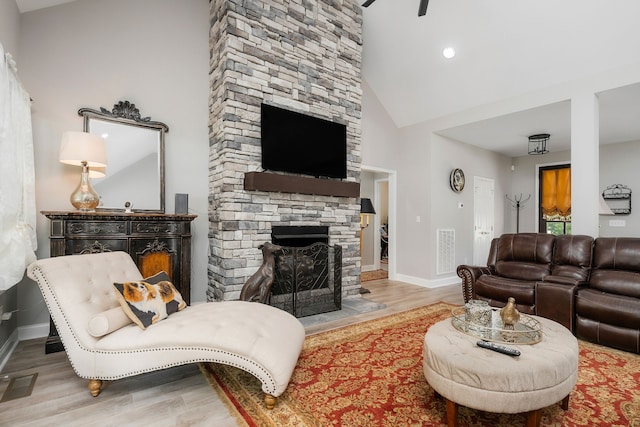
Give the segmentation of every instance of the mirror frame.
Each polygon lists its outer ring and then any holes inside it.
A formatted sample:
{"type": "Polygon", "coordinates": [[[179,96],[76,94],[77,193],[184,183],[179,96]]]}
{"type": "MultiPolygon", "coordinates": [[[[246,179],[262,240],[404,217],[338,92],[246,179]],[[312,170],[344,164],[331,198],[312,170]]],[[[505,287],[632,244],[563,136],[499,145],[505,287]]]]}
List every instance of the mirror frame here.
{"type": "MultiPolygon", "coordinates": [[[[133,212],[150,212],[165,213],[165,133],[168,133],[169,128],[165,123],[157,121],[151,121],[150,117],[142,117],[138,108],[132,103],[126,100],[115,103],[111,111],[101,106],[99,111],[91,108],[80,108],[77,114],[83,117],[83,128],[84,132],[89,132],[90,128],[89,123],[90,119],[93,118],[108,122],[150,129],[154,129],[159,131],[159,148],[160,198],[160,209],[137,209],[133,208],[133,212]]],[[[95,209],[101,211],[126,211],[123,209],[106,207],[95,209]]]]}

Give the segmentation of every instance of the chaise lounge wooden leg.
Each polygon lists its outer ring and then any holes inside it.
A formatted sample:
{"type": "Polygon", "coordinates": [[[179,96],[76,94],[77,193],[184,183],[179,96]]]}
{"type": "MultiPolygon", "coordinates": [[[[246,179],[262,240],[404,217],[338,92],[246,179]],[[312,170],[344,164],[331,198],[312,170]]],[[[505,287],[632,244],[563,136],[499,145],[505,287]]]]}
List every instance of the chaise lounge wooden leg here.
{"type": "Polygon", "coordinates": [[[95,379],[91,379],[90,381],[89,379],[88,387],[92,396],[96,397],[100,394],[103,383],[102,380],[95,379]]]}
{"type": "Polygon", "coordinates": [[[265,394],[264,400],[267,408],[268,409],[270,410],[274,408],[276,404],[277,400],[277,398],[272,395],[268,394],[265,394]]]}

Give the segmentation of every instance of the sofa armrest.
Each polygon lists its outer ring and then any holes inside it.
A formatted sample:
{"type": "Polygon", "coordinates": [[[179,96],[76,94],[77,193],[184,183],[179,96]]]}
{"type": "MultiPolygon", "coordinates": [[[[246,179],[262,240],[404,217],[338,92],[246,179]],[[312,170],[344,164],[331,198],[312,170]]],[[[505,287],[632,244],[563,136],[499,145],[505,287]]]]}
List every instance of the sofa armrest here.
{"type": "Polygon", "coordinates": [[[550,275],[544,277],[543,282],[547,282],[566,285],[573,286],[577,286],[586,285],[586,280],[570,277],[557,275],[550,275]]]}
{"type": "Polygon", "coordinates": [[[488,275],[492,273],[488,267],[474,266],[464,265],[460,265],[457,269],[457,274],[462,280],[462,290],[465,303],[474,298],[474,286],[476,281],[479,277],[483,275],[488,275]]]}
{"type": "Polygon", "coordinates": [[[585,283],[578,280],[568,278],[561,276],[555,276],[561,278],[556,281],[546,280],[555,277],[553,276],[547,276],[544,281],[536,283],[535,297],[536,303],[536,315],[541,316],[556,321],[564,326],[572,332],[574,332],[575,312],[575,295],[578,284],[585,283]]]}

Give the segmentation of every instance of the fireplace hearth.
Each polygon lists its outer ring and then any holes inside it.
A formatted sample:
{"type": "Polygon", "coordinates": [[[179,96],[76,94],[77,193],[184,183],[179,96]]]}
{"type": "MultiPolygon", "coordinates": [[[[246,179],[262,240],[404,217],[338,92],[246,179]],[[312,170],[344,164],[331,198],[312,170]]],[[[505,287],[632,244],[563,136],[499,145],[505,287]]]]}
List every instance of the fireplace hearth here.
{"type": "Polygon", "coordinates": [[[284,248],[276,254],[275,265],[275,277],[271,292],[270,305],[275,306],[291,313],[298,318],[332,311],[341,310],[342,288],[341,284],[342,274],[342,246],[328,244],[328,227],[318,226],[273,226],[272,231],[273,243],[280,245],[284,248]]]}

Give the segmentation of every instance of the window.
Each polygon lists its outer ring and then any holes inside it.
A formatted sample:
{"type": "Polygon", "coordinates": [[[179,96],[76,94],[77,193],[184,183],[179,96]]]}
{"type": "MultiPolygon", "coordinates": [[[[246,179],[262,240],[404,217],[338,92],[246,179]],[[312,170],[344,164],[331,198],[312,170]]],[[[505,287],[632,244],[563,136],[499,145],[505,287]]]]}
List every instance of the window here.
{"type": "Polygon", "coordinates": [[[540,167],[538,180],[540,184],[539,203],[540,208],[539,215],[539,231],[543,233],[547,233],[556,235],[571,234],[571,176],[570,165],[555,165],[557,166],[540,167]]]}

